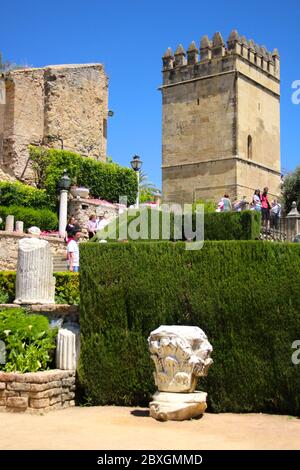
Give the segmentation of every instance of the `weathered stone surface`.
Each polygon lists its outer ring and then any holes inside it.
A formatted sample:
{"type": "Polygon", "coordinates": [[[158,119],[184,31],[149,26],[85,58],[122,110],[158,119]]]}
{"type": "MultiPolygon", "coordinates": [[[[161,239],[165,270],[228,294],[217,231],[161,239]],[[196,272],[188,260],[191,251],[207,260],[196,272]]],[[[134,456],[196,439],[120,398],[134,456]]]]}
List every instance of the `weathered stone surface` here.
{"type": "Polygon", "coordinates": [[[150,416],[160,421],[173,420],[180,421],[198,417],[204,413],[207,407],[206,400],[207,395],[205,392],[183,393],[178,393],[156,392],[153,397],[153,401],[149,403],[150,412],[150,416]]]}
{"type": "Polygon", "coordinates": [[[0,391],[5,389],[6,387],[6,383],[4,382],[0,382],[0,391]]]}
{"type": "Polygon", "coordinates": [[[155,379],[155,383],[159,391],[172,392],[194,392],[197,382],[198,377],[207,375],[208,369],[213,362],[210,356],[212,351],[212,347],[205,334],[200,328],[191,326],[165,326],[163,325],[150,333],[148,341],[151,357],[155,363],[156,371],[154,374],[155,379]]]}
{"type": "Polygon", "coordinates": [[[20,382],[11,382],[7,384],[7,390],[16,391],[22,391],[26,392],[30,390],[30,383],[20,382]]]}
{"type": "Polygon", "coordinates": [[[40,392],[45,391],[49,389],[59,388],[61,385],[61,381],[59,380],[55,381],[53,381],[46,383],[31,383],[30,386],[30,391],[33,392],[40,392]]]}
{"type": "Polygon", "coordinates": [[[38,392],[30,392],[30,398],[35,399],[45,398],[49,398],[57,395],[61,395],[63,392],[63,388],[52,388],[54,389],[50,389],[38,392]]]}
{"type": "Polygon", "coordinates": [[[211,61],[210,41],[206,36],[201,45],[201,63],[194,67],[188,65],[170,69],[164,67],[162,91],[163,107],[162,162],[163,200],[167,202],[190,203],[200,199],[219,200],[227,191],[231,197],[246,195],[251,200],[255,188],[269,186],[269,195],[278,197],[280,193],[280,82],[279,59],[273,64],[254,60],[256,52],[248,51],[248,45],[232,45],[233,49],[225,52],[225,46],[220,36],[215,36],[213,57],[211,61]],[[252,139],[251,152],[249,146],[249,135],[252,139]]]}
{"type": "Polygon", "coordinates": [[[63,142],[64,149],[77,152],[81,154],[105,161],[106,155],[106,131],[108,107],[108,79],[101,64],[75,64],[67,65],[50,66],[43,68],[30,68],[11,71],[5,83],[6,91],[6,102],[0,112],[0,137],[3,142],[3,158],[2,168],[5,173],[13,174],[19,177],[24,174],[26,180],[33,180],[33,174],[30,165],[26,166],[28,159],[28,145],[43,143],[56,148],[61,148],[63,142]]]}
{"type": "Polygon", "coordinates": [[[8,397],[6,401],[6,406],[12,408],[22,408],[26,409],[28,405],[28,398],[22,397],[8,397]]]}
{"type": "Polygon", "coordinates": [[[21,304],[42,303],[54,303],[55,287],[55,279],[53,275],[53,261],[49,243],[45,240],[30,238],[24,238],[19,242],[18,259],[16,285],[16,298],[15,303],[21,304]]]}
{"type": "Polygon", "coordinates": [[[49,398],[45,398],[37,399],[30,398],[30,407],[35,408],[44,408],[48,406],[49,406],[50,400],[49,402],[49,398]]]}
{"type": "MultiPolygon", "coordinates": [[[[18,244],[20,239],[24,238],[24,234],[16,232],[6,232],[4,231],[0,233],[0,270],[16,270],[17,266],[18,244]]],[[[51,250],[53,256],[65,257],[65,248],[64,241],[58,238],[50,237],[42,237],[49,242],[51,250]]],[[[25,236],[29,238],[31,237],[36,238],[30,234],[25,236]]]]}

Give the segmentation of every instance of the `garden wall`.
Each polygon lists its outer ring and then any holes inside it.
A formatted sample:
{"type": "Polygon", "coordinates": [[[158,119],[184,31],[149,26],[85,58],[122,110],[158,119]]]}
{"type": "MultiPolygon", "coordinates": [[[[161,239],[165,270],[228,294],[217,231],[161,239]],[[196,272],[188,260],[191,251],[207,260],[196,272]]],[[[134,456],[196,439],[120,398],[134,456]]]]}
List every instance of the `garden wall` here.
{"type": "Polygon", "coordinates": [[[0,411],[12,411],[43,412],[67,407],[75,405],[75,370],[59,370],[53,370],[31,373],[8,373],[0,371],[0,411]]]}
{"type": "Polygon", "coordinates": [[[154,388],[153,369],[146,340],[150,332],[162,324],[197,325],[205,331],[214,348],[213,357],[214,363],[207,378],[201,379],[197,389],[208,391],[209,409],[215,412],[269,412],[300,414],[300,366],[292,363],[292,343],[300,337],[300,246],[295,244],[265,243],[257,241],[227,241],[221,242],[205,242],[203,249],[196,251],[186,251],[184,243],[159,242],[155,243],[113,243],[103,244],[89,243],[80,245],[81,267],[81,310],[80,314],[81,336],[81,352],[79,370],[80,381],[86,390],[86,396],[93,404],[138,405],[147,405],[154,388]]]}
{"type": "MultiPolygon", "coordinates": [[[[0,270],[16,270],[17,262],[18,246],[19,240],[25,237],[28,238],[35,237],[37,236],[21,233],[15,233],[3,231],[0,231],[0,270]]],[[[58,255],[65,258],[66,254],[66,249],[64,241],[58,238],[50,237],[44,236],[46,237],[39,237],[48,241],[50,245],[53,256],[58,255]]]]}

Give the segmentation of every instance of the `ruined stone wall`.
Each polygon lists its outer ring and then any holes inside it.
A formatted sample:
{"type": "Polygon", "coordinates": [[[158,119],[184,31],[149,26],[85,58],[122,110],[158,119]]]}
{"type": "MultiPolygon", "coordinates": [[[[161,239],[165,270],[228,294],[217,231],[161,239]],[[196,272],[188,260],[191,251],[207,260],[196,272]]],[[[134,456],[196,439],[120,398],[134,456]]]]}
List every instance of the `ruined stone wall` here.
{"type": "Polygon", "coordinates": [[[67,65],[53,66],[37,69],[26,69],[11,71],[5,79],[5,105],[0,105],[0,166],[5,172],[30,181],[33,175],[28,164],[28,144],[41,144],[73,151],[105,162],[106,156],[106,123],[108,108],[108,79],[101,64],[84,64],[82,65],[67,65]]]}

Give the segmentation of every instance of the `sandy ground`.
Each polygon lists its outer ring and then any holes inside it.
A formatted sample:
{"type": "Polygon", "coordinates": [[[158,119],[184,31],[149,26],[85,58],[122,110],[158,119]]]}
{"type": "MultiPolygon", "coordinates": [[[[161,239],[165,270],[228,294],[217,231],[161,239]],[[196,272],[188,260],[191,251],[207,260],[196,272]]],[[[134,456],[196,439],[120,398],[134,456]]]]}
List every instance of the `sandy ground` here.
{"type": "Polygon", "coordinates": [[[134,449],[141,450],[151,449],[155,450],[188,449],[198,450],[213,449],[300,449],[300,419],[295,417],[259,414],[206,414],[200,419],[181,422],[159,422],[149,417],[146,409],[118,407],[76,407],[67,409],[55,411],[42,415],[0,413],[1,431],[0,436],[0,449],[89,449],[102,450],[125,449],[130,450],[134,449]]]}

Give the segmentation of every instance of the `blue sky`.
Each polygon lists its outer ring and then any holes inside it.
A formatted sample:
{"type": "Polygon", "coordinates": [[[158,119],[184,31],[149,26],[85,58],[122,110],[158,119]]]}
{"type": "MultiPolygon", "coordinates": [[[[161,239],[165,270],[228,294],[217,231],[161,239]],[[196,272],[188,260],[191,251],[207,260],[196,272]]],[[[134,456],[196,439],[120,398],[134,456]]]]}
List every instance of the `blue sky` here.
{"type": "Polygon", "coordinates": [[[233,0],[196,1],[188,2],[164,0],[84,0],[52,0],[48,2],[37,0],[13,0],[1,3],[0,49],[4,58],[13,62],[37,67],[52,64],[100,62],[104,64],[109,78],[109,107],[115,113],[108,123],[108,154],[118,163],[128,165],[133,154],[138,153],[144,162],[144,169],[148,174],[150,180],[160,186],[161,179],[161,95],[157,89],[161,82],[161,58],[168,45],[175,49],[179,42],[187,48],[193,39],[198,45],[202,35],[207,34],[212,37],[215,31],[220,31],[226,40],[232,28],[238,29],[239,33],[272,50],[277,46],[281,57],[281,149],[282,167],[291,170],[300,162],[300,106],[292,103],[292,82],[300,79],[300,10],[299,1],[287,0],[283,2],[252,0],[248,2],[233,0]]]}

